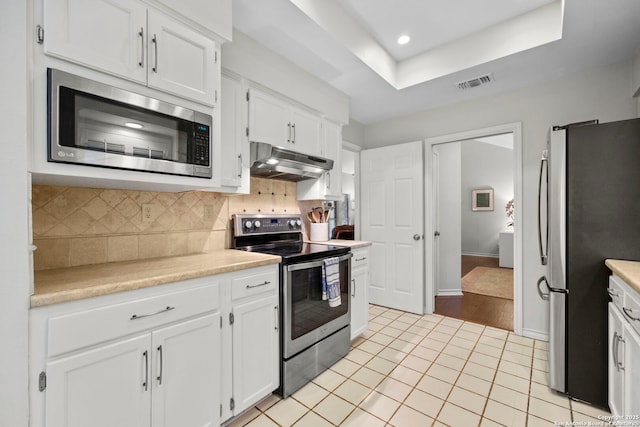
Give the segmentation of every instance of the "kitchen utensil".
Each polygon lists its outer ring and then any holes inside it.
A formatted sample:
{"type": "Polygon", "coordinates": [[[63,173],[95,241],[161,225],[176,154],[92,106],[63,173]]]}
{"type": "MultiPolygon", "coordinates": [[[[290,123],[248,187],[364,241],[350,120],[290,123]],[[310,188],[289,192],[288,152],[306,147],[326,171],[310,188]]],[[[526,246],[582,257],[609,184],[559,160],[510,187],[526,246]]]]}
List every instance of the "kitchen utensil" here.
{"type": "Polygon", "coordinates": [[[310,223],[313,223],[314,222],[314,218],[313,217],[312,212],[307,212],[307,217],[310,223]]]}
{"type": "Polygon", "coordinates": [[[323,222],[327,223],[328,222],[328,218],[329,216],[330,210],[325,210],[324,213],[323,218],[323,222]]]}
{"type": "Polygon", "coordinates": [[[319,223],[321,222],[320,213],[314,208],[311,213],[312,217],[312,222],[315,223],[319,223]]]}

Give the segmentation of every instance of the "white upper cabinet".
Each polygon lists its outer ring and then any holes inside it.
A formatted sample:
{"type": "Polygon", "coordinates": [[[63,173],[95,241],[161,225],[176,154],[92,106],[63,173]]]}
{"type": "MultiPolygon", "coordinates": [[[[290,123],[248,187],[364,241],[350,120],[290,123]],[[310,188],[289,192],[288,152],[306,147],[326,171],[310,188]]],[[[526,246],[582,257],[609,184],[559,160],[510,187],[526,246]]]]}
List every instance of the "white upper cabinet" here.
{"type": "Polygon", "coordinates": [[[290,104],[284,100],[254,88],[248,90],[249,116],[248,136],[249,141],[262,142],[299,152],[312,155],[321,155],[321,129],[322,121],[320,116],[290,104]]]}
{"type": "Polygon", "coordinates": [[[212,107],[216,102],[220,71],[216,42],[166,15],[152,9],[143,3],[130,0],[44,0],[44,19],[45,31],[44,50],[46,54],[81,64],[94,69],[144,84],[212,107]]]}
{"type": "Polygon", "coordinates": [[[148,33],[149,49],[148,86],[182,96],[210,105],[215,105],[217,101],[217,92],[220,82],[220,67],[218,59],[217,47],[214,41],[166,16],[153,10],[149,10],[148,33]]]}
{"type": "Polygon", "coordinates": [[[44,0],[44,24],[46,31],[44,46],[45,53],[78,63],[102,71],[118,75],[145,84],[147,75],[146,66],[146,18],[147,9],[144,4],[128,0],[44,0]]]}
{"type": "Polygon", "coordinates": [[[249,193],[249,148],[244,131],[245,126],[243,117],[244,97],[243,84],[237,79],[223,75],[221,82],[220,124],[221,130],[220,150],[221,154],[220,171],[221,177],[220,182],[223,187],[237,188],[236,193],[249,193]]]}

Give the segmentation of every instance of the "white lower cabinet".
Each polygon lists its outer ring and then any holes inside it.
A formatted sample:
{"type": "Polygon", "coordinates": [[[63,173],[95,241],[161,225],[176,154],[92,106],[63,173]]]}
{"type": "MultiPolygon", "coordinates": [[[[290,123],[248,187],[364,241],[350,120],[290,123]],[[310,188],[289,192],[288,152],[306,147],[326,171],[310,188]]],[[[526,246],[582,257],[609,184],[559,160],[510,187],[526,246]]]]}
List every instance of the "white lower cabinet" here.
{"type": "Polygon", "coordinates": [[[220,305],[220,286],[215,277],[206,277],[166,285],[41,307],[31,310],[30,363],[32,372],[31,401],[31,426],[38,427],[144,427],[209,427],[220,425],[221,332],[220,305]]]}
{"type": "Polygon", "coordinates": [[[370,251],[369,247],[352,249],[353,256],[351,259],[352,266],[351,276],[352,280],[351,287],[351,338],[352,340],[366,331],[368,327],[368,311],[369,299],[368,295],[369,281],[369,265],[370,251]]]}
{"type": "Polygon", "coordinates": [[[611,412],[614,416],[630,416],[640,414],[640,335],[637,328],[640,323],[639,294],[616,276],[611,276],[609,291],[614,301],[609,303],[608,316],[608,371],[609,377],[608,390],[609,404],[611,412]]]}
{"type": "Polygon", "coordinates": [[[46,427],[74,427],[151,426],[151,413],[150,409],[151,395],[147,382],[150,345],[150,335],[144,335],[79,353],[46,364],[47,384],[46,427]]]}
{"type": "Polygon", "coordinates": [[[239,414],[276,390],[280,384],[280,360],[279,337],[280,314],[279,299],[279,277],[278,266],[274,265],[230,274],[224,283],[229,285],[225,303],[229,308],[228,318],[227,327],[223,327],[223,371],[222,386],[223,400],[222,421],[239,414]]]}

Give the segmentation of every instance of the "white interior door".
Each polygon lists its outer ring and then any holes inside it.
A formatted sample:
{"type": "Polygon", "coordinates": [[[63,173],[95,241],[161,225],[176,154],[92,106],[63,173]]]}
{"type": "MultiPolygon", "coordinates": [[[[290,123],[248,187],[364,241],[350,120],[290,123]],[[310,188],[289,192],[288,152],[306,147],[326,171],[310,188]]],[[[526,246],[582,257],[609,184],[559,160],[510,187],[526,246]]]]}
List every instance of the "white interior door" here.
{"type": "Polygon", "coordinates": [[[437,295],[461,295],[461,157],[461,142],[454,142],[432,146],[433,155],[434,203],[433,207],[434,211],[434,267],[437,295]]]}
{"type": "Polygon", "coordinates": [[[424,206],[422,141],[361,151],[362,207],[362,239],[371,242],[370,303],[421,314],[424,306],[424,206]]]}

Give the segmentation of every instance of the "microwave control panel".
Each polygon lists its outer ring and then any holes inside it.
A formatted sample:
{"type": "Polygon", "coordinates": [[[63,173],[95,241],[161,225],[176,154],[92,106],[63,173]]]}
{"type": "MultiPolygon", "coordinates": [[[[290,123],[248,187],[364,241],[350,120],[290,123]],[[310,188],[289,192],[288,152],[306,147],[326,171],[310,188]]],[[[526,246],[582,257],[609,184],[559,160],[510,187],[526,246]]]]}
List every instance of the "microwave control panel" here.
{"type": "Polygon", "coordinates": [[[196,165],[209,166],[210,158],[210,132],[209,134],[210,127],[202,124],[195,124],[194,129],[194,137],[191,156],[192,164],[196,165]]]}

